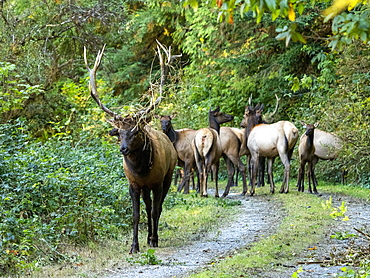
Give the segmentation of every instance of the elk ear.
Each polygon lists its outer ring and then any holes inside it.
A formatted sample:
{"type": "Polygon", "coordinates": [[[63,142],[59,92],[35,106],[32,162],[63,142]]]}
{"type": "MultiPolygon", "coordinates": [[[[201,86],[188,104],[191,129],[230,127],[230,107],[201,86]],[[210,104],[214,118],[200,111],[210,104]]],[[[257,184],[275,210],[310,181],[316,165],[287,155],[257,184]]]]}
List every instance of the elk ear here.
{"type": "Polygon", "coordinates": [[[161,119],[162,115],[155,114],[154,117],[154,118],[159,119],[161,119]]]}
{"type": "Polygon", "coordinates": [[[118,136],[119,135],[118,130],[117,128],[113,128],[113,129],[109,131],[109,135],[112,136],[118,136]]]}
{"type": "Polygon", "coordinates": [[[316,122],[314,125],[315,128],[319,126],[319,122],[316,122]]]}
{"type": "Polygon", "coordinates": [[[301,123],[304,129],[305,128],[306,129],[307,124],[303,121],[301,121],[301,123]]]}

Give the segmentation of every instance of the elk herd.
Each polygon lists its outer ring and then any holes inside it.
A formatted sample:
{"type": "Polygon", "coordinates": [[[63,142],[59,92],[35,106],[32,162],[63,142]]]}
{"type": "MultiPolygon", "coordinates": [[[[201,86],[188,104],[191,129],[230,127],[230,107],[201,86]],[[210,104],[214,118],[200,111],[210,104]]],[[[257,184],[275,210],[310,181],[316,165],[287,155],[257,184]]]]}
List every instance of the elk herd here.
{"type": "MultiPolygon", "coordinates": [[[[160,120],[162,131],[155,130],[149,123],[152,119],[152,112],[161,100],[161,96],[151,103],[148,108],[143,109],[132,115],[122,116],[110,110],[99,99],[96,83],[96,74],[104,51],[104,47],[98,54],[93,68],[89,69],[85,48],[84,55],[85,63],[90,76],[90,94],[99,107],[113,119],[107,120],[114,128],[108,133],[113,136],[117,136],[120,142],[120,151],[123,156],[123,164],[125,175],[129,182],[129,192],[131,197],[133,209],[133,237],[130,253],[139,252],[138,229],[140,214],[140,195],[146,207],[148,234],[147,241],[150,246],[154,247],[158,246],[158,224],[162,209],[162,205],[171,183],[175,166],[179,166],[183,169],[181,182],[178,187],[178,192],[189,193],[190,181],[194,179],[194,173],[198,178],[196,187],[202,197],[207,197],[207,182],[209,173],[213,174],[216,189],[215,196],[219,198],[218,185],[219,158],[223,157],[227,168],[228,178],[227,184],[222,197],[229,195],[230,187],[236,183],[234,176],[237,171],[242,177],[243,189],[242,194],[246,195],[250,186],[249,195],[254,196],[256,183],[263,185],[264,168],[266,160],[271,193],[274,193],[275,187],[273,175],[273,165],[275,158],[279,156],[284,168],[284,175],[280,193],[288,193],[289,187],[290,164],[294,148],[299,138],[298,128],[292,123],[288,121],[280,121],[270,124],[263,122],[263,105],[246,106],[241,128],[221,127],[220,125],[233,120],[233,116],[220,111],[219,106],[215,110],[210,109],[208,114],[209,126],[198,130],[185,129],[174,129],[171,122],[173,115],[157,116],[160,120]],[[242,161],[242,156],[247,156],[248,167],[242,161]]],[[[299,191],[304,191],[304,184],[305,164],[308,164],[307,177],[310,191],[316,193],[317,180],[314,172],[315,166],[319,159],[328,160],[336,159],[337,152],[341,147],[341,142],[335,135],[317,129],[318,124],[302,124],[306,131],[300,138],[298,152],[300,163],[297,186],[299,191]]],[[[159,43],[158,52],[164,51],[168,57],[167,64],[174,57],[159,43]]],[[[161,71],[166,72],[166,63],[160,55],[161,71]]],[[[165,81],[162,74],[161,88],[165,81]]]]}

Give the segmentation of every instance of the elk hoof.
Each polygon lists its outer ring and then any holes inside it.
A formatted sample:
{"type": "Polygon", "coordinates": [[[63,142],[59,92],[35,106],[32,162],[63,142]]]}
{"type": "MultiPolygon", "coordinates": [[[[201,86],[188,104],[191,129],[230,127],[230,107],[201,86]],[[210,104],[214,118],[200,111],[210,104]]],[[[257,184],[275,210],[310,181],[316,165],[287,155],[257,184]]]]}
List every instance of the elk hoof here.
{"type": "Polygon", "coordinates": [[[139,249],[139,247],[137,246],[132,245],[130,250],[129,254],[132,254],[140,252],[139,249]]]}
{"type": "Polygon", "coordinates": [[[153,242],[153,240],[150,244],[150,247],[158,247],[158,242],[153,242]]]}

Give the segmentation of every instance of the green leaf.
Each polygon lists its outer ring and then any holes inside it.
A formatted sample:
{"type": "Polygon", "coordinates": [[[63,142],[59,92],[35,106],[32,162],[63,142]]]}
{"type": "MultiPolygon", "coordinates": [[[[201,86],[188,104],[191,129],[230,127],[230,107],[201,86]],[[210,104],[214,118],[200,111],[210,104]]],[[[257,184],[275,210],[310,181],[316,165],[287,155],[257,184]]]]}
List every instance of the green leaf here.
{"type": "Polygon", "coordinates": [[[276,9],[276,1],[274,0],[265,0],[265,3],[268,8],[271,12],[274,12],[276,9]]]}

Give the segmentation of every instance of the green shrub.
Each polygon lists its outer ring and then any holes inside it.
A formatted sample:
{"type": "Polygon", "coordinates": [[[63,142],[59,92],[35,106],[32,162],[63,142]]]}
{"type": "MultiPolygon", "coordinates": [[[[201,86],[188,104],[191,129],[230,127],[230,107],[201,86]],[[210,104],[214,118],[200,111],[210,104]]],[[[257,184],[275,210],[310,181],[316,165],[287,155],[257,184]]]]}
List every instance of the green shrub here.
{"type": "Polygon", "coordinates": [[[123,174],[121,157],[115,145],[100,138],[89,138],[89,134],[81,134],[81,141],[77,144],[67,139],[52,138],[43,143],[31,141],[21,121],[0,126],[0,185],[2,189],[0,197],[0,270],[9,271],[11,267],[22,267],[41,257],[46,257],[55,261],[66,258],[58,248],[61,243],[69,243],[76,244],[111,237],[116,237],[119,233],[128,229],[131,223],[131,203],[128,192],[127,181],[123,174]]]}

